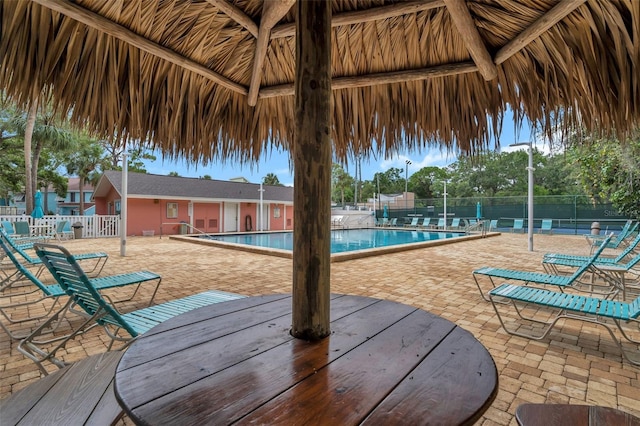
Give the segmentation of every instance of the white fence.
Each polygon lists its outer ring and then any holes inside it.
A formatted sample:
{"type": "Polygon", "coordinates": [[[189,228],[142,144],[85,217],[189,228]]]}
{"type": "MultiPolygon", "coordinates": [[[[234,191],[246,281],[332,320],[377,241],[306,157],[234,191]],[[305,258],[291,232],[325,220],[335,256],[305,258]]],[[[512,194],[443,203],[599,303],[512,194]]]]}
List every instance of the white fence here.
{"type": "Polygon", "coordinates": [[[120,216],[114,215],[67,216],[59,215],[43,216],[43,218],[35,219],[27,215],[0,215],[0,221],[19,222],[28,222],[30,226],[36,226],[48,228],[51,233],[55,232],[57,224],[62,221],[68,221],[71,226],[82,226],[82,238],[91,238],[116,237],[120,235],[120,216]]]}

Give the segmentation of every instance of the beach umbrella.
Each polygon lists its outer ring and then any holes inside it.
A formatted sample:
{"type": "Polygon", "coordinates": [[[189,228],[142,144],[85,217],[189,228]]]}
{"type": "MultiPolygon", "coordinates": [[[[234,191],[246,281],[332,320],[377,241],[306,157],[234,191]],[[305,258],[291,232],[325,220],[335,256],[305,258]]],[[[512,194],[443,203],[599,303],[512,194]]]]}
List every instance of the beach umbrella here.
{"type": "Polygon", "coordinates": [[[449,152],[472,156],[498,145],[504,110],[511,107],[518,123],[526,117],[550,137],[556,132],[555,117],[562,117],[564,125],[625,138],[640,122],[640,36],[640,1],[606,0],[439,0],[404,1],[386,0],[339,1],[191,0],[125,0],[111,3],[103,0],[34,0],[0,2],[0,86],[7,95],[27,106],[30,99],[43,92],[51,96],[59,111],[66,112],[70,120],[104,137],[114,137],[159,149],[169,158],[183,157],[201,165],[213,160],[253,162],[275,149],[289,150],[295,174],[294,188],[293,331],[307,330],[311,338],[328,333],[331,163],[372,156],[385,159],[403,151],[439,147],[449,152]]]}
{"type": "Polygon", "coordinates": [[[477,202],[476,209],[476,217],[479,221],[482,217],[482,207],[480,202],[477,202]]]}
{"type": "Polygon", "coordinates": [[[389,216],[388,209],[388,205],[384,205],[383,212],[383,218],[388,218],[389,216]]]}
{"type": "Polygon", "coordinates": [[[34,203],[34,208],[31,214],[32,217],[38,219],[44,217],[43,201],[43,197],[41,191],[38,190],[35,194],[34,203]]]}

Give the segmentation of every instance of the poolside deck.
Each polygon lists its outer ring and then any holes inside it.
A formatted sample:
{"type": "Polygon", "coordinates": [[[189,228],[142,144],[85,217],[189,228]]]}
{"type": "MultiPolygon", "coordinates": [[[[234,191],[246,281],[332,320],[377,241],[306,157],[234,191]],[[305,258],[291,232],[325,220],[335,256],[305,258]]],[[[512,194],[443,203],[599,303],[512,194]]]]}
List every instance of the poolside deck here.
{"type": "MultiPolygon", "coordinates": [[[[605,330],[573,321],[555,329],[550,338],[538,342],[508,335],[502,330],[490,304],[481,299],[471,275],[473,269],[486,265],[542,270],[540,261],[546,251],[588,254],[589,248],[583,236],[535,235],[535,252],[527,252],[527,234],[504,234],[500,236],[340,262],[332,264],[332,292],[368,296],[396,301],[421,308],[442,316],[471,332],[488,348],[496,363],[500,375],[499,392],[495,402],[478,423],[482,425],[515,425],[515,410],[519,404],[540,402],[602,405],[621,409],[637,416],[640,412],[637,390],[640,385],[640,369],[624,362],[605,330]]],[[[119,257],[120,245],[119,239],[79,240],[62,243],[73,252],[103,250],[111,255],[103,274],[110,274],[139,269],[148,269],[163,275],[163,282],[156,299],[161,302],[211,288],[249,295],[284,293],[291,291],[291,260],[275,257],[186,243],[166,238],[139,237],[128,239],[126,258],[119,257]]],[[[0,336],[0,399],[38,379],[39,373],[34,363],[24,358],[3,332],[0,336]]],[[[95,329],[68,345],[64,360],[73,361],[105,350],[107,340],[101,330],[95,329]]],[[[140,307],[135,302],[144,303],[141,296],[127,307],[140,307]]]]}

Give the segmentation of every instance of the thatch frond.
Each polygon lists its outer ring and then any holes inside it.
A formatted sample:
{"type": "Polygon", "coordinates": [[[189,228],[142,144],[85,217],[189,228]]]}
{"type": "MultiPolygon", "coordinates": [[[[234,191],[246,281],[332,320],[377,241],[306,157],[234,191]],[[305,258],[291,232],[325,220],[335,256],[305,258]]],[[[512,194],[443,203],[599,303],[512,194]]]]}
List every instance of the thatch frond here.
{"type": "MultiPolygon", "coordinates": [[[[502,113],[509,104],[521,119],[525,115],[551,132],[552,116],[561,110],[568,122],[618,132],[618,136],[640,124],[640,2],[635,0],[513,0],[335,1],[332,5],[333,138],[335,156],[341,160],[355,154],[388,156],[403,148],[420,149],[431,145],[468,154],[488,148],[493,135],[499,134],[502,113]],[[475,28],[461,27],[458,21],[469,13],[475,28]]],[[[284,7],[267,36],[268,43],[263,62],[254,66],[263,10],[274,1],[250,0],[74,0],[39,0],[0,2],[0,87],[24,105],[48,88],[62,111],[69,111],[73,121],[107,137],[117,134],[133,140],[147,141],[172,157],[182,156],[198,163],[222,158],[251,162],[273,147],[288,149],[293,142],[294,121],[295,9],[284,7]],[[258,97],[252,100],[252,75],[260,85],[253,88],[258,97]]]]}

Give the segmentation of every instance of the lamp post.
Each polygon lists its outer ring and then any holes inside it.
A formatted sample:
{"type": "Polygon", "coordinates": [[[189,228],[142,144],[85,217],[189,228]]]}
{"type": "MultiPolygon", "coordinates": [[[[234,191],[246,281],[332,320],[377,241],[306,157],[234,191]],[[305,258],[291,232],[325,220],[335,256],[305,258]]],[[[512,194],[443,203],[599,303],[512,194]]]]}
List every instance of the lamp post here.
{"type": "Polygon", "coordinates": [[[258,229],[259,231],[263,231],[263,217],[264,213],[263,206],[263,194],[265,190],[263,188],[263,184],[261,181],[260,186],[258,191],[259,191],[260,200],[259,213],[258,229]]]}
{"type": "Polygon", "coordinates": [[[126,255],[127,231],[127,220],[128,208],[127,204],[128,192],[128,169],[127,150],[126,143],[122,154],[122,176],[121,191],[120,226],[120,255],[124,258],[126,255]]]}
{"type": "Polygon", "coordinates": [[[405,172],[405,195],[404,193],[405,201],[405,210],[408,210],[408,166],[413,163],[409,160],[404,161],[406,165],[405,172]]]}
{"type": "Polygon", "coordinates": [[[444,180],[444,184],[443,203],[443,210],[444,222],[443,231],[447,231],[447,182],[448,181],[444,180]]]}
{"type": "Polygon", "coordinates": [[[528,250],[533,252],[533,218],[534,214],[533,197],[533,147],[532,142],[521,142],[509,145],[512,147],[523,146],[528,146],[528,165],[527,169],[528,173],[528,250]]]}

